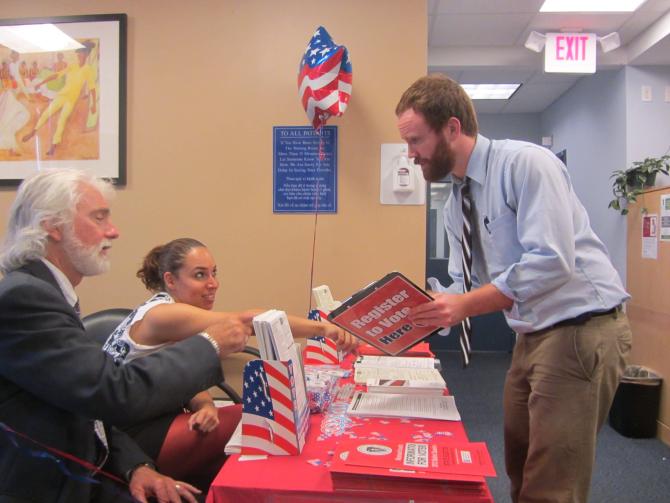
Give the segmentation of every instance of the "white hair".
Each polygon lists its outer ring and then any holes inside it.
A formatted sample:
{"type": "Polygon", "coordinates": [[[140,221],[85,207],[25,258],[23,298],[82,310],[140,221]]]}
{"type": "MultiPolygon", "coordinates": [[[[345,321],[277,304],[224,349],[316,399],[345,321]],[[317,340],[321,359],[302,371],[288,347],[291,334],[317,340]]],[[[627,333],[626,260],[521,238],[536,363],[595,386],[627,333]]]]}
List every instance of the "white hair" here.
{"type": "Polygon", "coordinates": [[[57,227],[67,227],[73,224],[76,208],[81,196],[82,187],[87,185],[96,189],[108,200],[112,197],[114,192],[110,183],[98,178],[88,172],[72,168],[60,168],[58,169],[44,169],[26,178],[18,189],[16,197],[10,209],[6,236],[0,248],[0,271],[6,273],[24,265],[29,261],[41,259],[46,255],[47,233],[45,224],[57,227]]]}

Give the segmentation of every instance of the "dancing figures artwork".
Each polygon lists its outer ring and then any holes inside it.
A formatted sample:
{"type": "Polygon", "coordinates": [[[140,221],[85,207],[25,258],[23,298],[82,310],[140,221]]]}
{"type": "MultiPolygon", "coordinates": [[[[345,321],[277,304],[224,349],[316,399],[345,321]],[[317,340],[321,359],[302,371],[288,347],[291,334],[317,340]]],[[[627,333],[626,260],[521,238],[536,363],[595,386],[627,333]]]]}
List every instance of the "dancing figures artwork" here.
{"type": "Polygon", "coordinates": [[[91,16],[75,16],[41,19],[0,20],[0,161],[0,185],[15,185],[36,169],[72,165],[92,171],[98,176],[111,179],[118,184],[125,184],[125,51],[126,17],[123,13],[91,16]],[[41,42],[48,31],[48,43],[41,42]]]}

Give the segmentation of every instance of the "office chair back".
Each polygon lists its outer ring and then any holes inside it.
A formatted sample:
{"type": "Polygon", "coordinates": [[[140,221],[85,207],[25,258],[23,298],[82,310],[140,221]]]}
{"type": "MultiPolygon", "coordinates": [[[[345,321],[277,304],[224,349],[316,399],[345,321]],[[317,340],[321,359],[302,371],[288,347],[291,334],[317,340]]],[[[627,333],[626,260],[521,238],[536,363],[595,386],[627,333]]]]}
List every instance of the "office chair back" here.
{"type": "Polygon", "coordinates": [[[225,373],[224,382],[217,386],[236,403],[241,403],[241,398],[243,391],[243,381],[242,377],[244,366],[249,360],[260,359],[260,354],[257,347],[256,337],[249,338],[248,345],[240,352],[230,354],[223,358],[222,363],[222,368],[225,373]]]}
{"type": "Polygon", "coordinates": [[[114,308],[100,311],[85,316],[82,320],[86,333],[102,346],[114,330],[132,311],[131,309],[121,308],[114,308]]]}

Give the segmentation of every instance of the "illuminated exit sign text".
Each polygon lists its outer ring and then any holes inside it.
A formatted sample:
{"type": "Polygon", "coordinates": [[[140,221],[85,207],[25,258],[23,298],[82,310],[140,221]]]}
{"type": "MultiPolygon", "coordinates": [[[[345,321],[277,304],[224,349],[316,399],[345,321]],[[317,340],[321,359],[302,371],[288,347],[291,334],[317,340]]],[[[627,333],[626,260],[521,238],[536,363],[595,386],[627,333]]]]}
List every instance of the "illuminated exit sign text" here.
{"type": "Polygon", "coordinates": [[[546,33],[545,58],[545,71],[553,73],[595,73],[596,69],[596,60],[597,38],[596,34],[590,33],[546,33]]]}

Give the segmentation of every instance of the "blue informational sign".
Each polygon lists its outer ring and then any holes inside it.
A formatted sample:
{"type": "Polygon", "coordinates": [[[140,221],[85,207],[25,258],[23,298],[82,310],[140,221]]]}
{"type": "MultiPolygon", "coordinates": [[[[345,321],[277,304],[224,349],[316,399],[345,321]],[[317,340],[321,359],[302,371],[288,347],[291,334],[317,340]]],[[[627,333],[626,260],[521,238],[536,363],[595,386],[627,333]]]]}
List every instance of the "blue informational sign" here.
{"type": "Polygon", "coordinates": [[[273,127],[273,213],[337,213],[337,126],[323,126],[318,133],[311,126],[299,127],[278,127],[273,127]]]}

